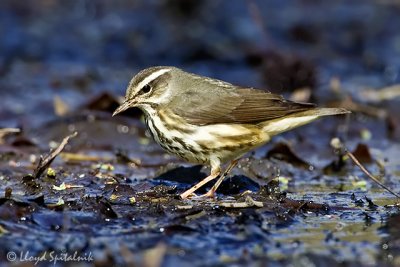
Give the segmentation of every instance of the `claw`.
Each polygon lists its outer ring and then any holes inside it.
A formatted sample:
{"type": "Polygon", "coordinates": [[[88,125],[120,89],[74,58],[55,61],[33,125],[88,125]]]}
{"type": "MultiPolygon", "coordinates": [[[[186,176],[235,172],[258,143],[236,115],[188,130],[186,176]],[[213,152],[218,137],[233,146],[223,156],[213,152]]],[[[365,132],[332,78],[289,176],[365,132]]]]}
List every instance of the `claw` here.
{"type": "Polygon", "coordinates": [[[215,191],[211,190],[210,190],[206,193],[201,195],[197,195],[194,193],[191,194],[187,196],[183,197],[180,194],[181,198],[182,199],[187,199],[198,200],[202,200],[211,198],[215,198],[216,196],[215,191]]]}
{"type": "Polygon", "coordinates": [[[216,195],[215,190],[211,189],[206,193],[205,194],[198,196],[201,198],[216,198],[216,195]]]}
{"type": "Polygon", "coordinates": [[[188,199],[200,197],[198,196],[194,193],[190,193],[189,195],[180,194],[180,198],[183,199],[188,199]]]}
{"type": "Polygon", "coordinates": [[[212,199],[216,198],[216,194],[215,193],[213,194],[207,193],[205,194],[199,196],[199,197],[204,199],[207,198],[212,198],[212,199]]]}

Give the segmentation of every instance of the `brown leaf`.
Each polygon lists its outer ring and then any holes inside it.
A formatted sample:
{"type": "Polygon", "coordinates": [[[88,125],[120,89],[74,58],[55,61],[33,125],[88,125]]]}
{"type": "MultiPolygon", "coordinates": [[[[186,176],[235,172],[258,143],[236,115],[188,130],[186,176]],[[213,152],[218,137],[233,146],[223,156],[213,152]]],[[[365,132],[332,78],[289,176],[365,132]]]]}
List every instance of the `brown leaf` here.
{"type": "Polygon", "coordinates": [[[285,143],[278,143],[267,153],[266,157],[269,158],[273,157],[274,158],[285,161],[294,165],[300,167],[308,169],[311,165],[296,155],[292,148],[287,144],[285,143]]]}
{"type": "MultiPolygon", "coordinates": [[[[111,94],[107,92],[103,92],[96,96],[95,96],[85,104],[82,107],[82,109],[85,109],[101,111],[112,113],[118,108],[121,103],[120,102],[116,97],[111,94]]],[[[122,114],[132,117],[136,117],[138,118],[142,114],[140,110],[136,108],[125,110],[122,114]]]]}
{"type": "Polygon", "coordinates": [[[361,163],[365,164],[372,163],[373,161],[373,159],[370,153],[368,146],[360,143],[357,146],[353,152],[353,154],[361,163]]]}

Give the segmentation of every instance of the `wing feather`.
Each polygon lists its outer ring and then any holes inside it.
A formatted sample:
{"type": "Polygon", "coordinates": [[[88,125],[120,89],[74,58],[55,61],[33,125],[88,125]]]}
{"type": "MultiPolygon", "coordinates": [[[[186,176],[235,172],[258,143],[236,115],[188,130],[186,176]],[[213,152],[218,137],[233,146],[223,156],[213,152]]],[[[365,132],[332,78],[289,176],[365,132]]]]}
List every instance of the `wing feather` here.
{"type": "Polygon", "coordinates": [[[180,95],[170,106],[174,113],[182,117],[189,123],[197,125],[205,125],[223,123],[233,123],[254,124],[283,117],[298,112],[314,109],[316,105],[307,103],[301,103],[285,100],[282,96],[261,90],[250,88],[246,88],[232,85],[228,88],[222,88],[210,83],[208,88],[204,88],[204,84],[200,87],[204,90],[187,90],[180,95]]]}

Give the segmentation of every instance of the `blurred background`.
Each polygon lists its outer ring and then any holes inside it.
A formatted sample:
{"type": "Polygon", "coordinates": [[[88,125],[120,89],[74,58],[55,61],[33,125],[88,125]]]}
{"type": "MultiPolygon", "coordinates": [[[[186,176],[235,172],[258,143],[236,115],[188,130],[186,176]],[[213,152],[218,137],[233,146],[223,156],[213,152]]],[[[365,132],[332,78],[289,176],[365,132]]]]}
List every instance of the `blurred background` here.
{"type": "MultiPolygon", "coordinates": [[[[400,5],[398,1],[383,0],[369,1],[322,1],[318,0],[280,1],[235,0],[231,1],[212,0],[198,1],[194,0],[78,1],[33,0],[29,1],[0,1],[0,90],[2,97],[0,116],[2,126],[36,126],[54,116],[54,97],[63,101],[70,110],[75,110],[89,99],[103,92],[111,93],[115,96],[123,95],[130,78],[142,68],[155,65],[172,65],[200,74],[222,79],[237,84],[268,89],[296,99],[314,101],[323,104],[331,100],[343,101],[343,95],[364,103],[383,101],[368,89],[378,89],[399,83],[400,63],[400,5]]],[[[381,117],[380,111],[375,112],[356,105],[355,108],[381,117]]]]}

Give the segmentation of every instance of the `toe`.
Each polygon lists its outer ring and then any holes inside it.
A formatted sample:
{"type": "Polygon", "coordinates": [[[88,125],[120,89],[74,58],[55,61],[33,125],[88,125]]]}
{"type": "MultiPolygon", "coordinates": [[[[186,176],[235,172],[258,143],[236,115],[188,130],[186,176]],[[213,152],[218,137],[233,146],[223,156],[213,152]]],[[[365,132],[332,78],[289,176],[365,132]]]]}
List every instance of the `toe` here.
{"type": "Polygon", "coordinates": [[[180,193],[180,198],[183,199],[187,199],[199,197],[194,193],[188,194],[182,193],[181,195],[180,193]]]}
{"type": "Polygon", "coordinates": [[[215,191],[211,190],[209,191],[205,194],[204,194],[199,197],[206,198],[215,198],[216,196],[215,191]]]}

